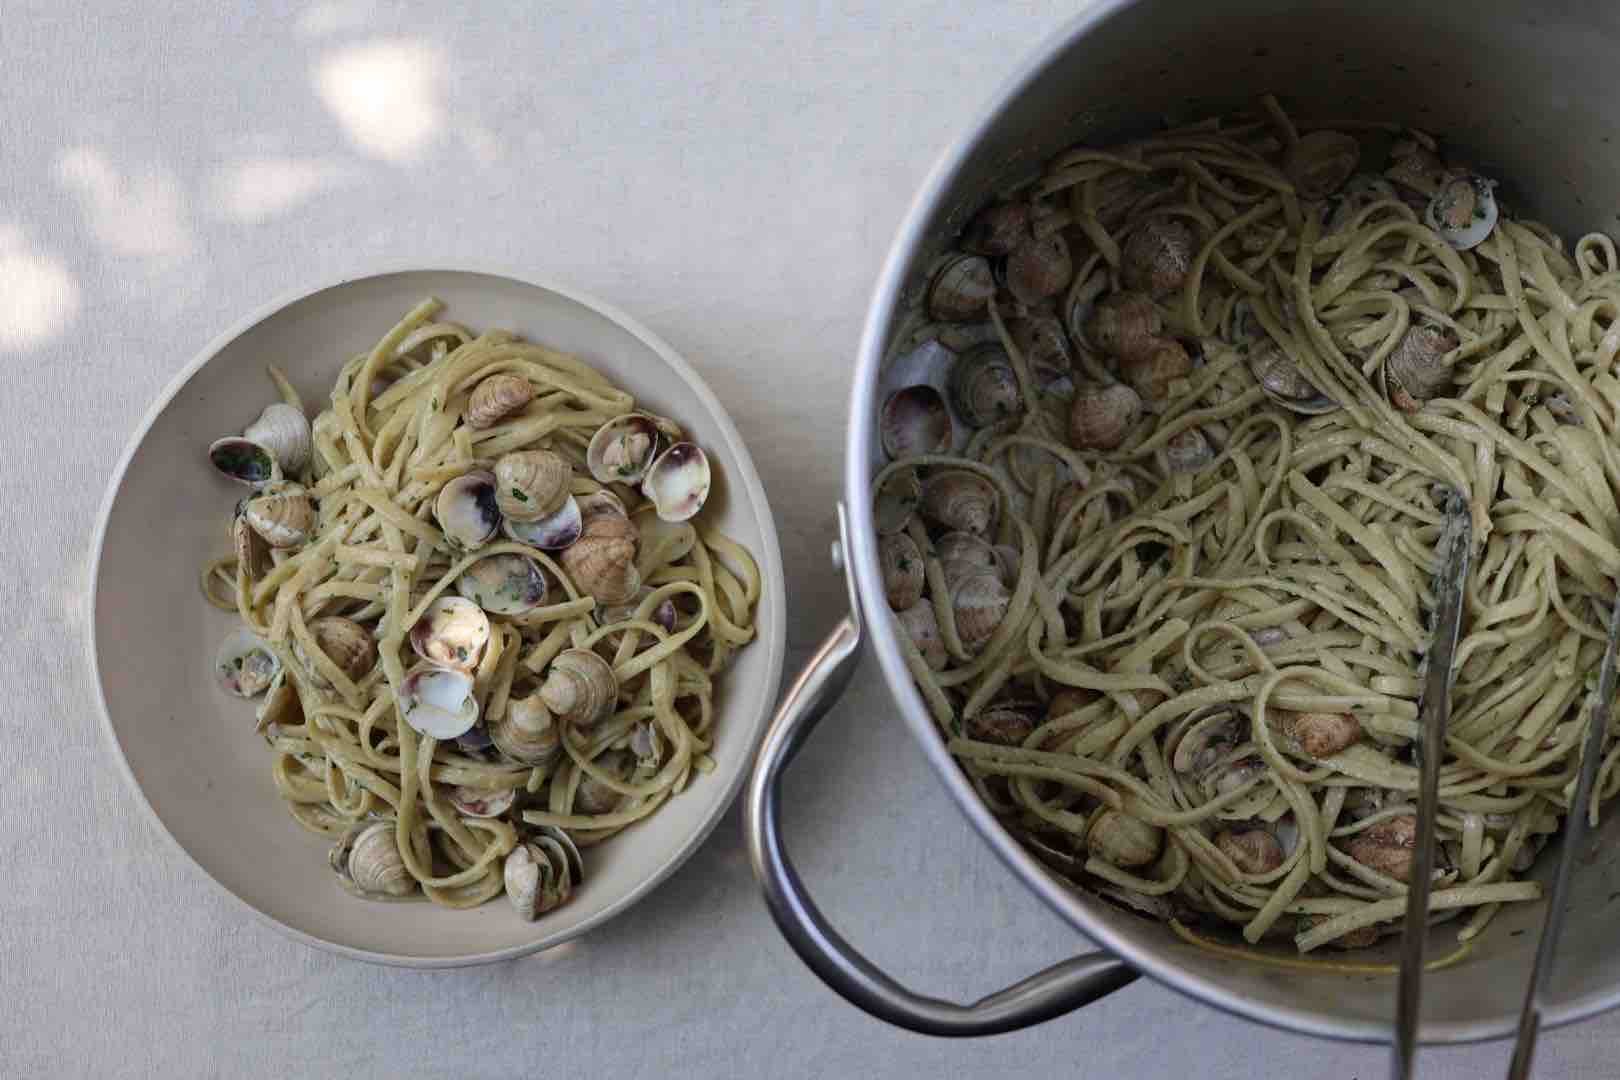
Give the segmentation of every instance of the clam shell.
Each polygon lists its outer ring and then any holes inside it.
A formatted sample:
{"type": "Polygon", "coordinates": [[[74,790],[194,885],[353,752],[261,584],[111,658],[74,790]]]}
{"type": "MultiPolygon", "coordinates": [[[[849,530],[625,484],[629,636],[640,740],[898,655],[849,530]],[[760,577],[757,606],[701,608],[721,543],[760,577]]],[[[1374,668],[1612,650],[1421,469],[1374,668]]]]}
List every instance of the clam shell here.
{"type": "Polygon", "coordinates": [[[232,541],[238,565],[244,568],[250,581],[262,578],[272,566],[269,549],[263,538],[251,527],[244,515],[239,512],[232,516],[232,541]]]}
{"type": "Polygon", "coordinates": [[[1019,746],[1032,734],[1038,724],[1037,707],[1029,702],[991,702],[977,714],[963,718],[963,731],[966,738],[1010,746],[1019,746]]]}
{"type": "MultiPolygon", "coordinates": [[[[308,628],[320,650],[352,681],[360,680],[370,671],[377,658],[377,647],[371,635],[360,623],[340,616],[324,616],[310,622],[308,628]]],[[[301,643],[294,640],[294,653],[307,669],[311,681],[319,688],[330,689],[331,685],[325,675],[310,661],[301,643]]]]}
{"type": "Polygon", "coordinates": [[[1073,279],[1074,267],[1068,246],[1061,233],[1053,232],[1043,236],[1032,236],[1007,255],[1001,272],[1008,291],[1018,300],[1027,305],[1033,305],[1062,292],[1073,279]]]}
{"type": "Polygon", "coordinates": [[[941,536],[935,543],[935,555],[940,561],[946,587],[952,589],[966,578],[988,572],[1000,574],[1000,567],[994,547],[981,537],[968,532],[954,531],[941,536]]]}
{"type": "Polygon", "coordinates": [[[971,655],[977,655],[989,641],[1005,617],[1010,601],[1010,594],[996,573],[983,573],[964,578],[951,591],[951,602],[958,633],[964,647],[971,655]]]}
{"type": "Polygon", "coordinates": [[[666,445],[656,419],[649,414],[634,412],[613,419],[602,425],[594,434],[587,449],[586,462],[591,475],[599,482],[605,484],[617,482],[635,485],[641,482],[656,459],[661,445],[666,445]]]}
{"type": "MultiPolygon", "coordinates": [[[[617,790],[587,774],[582,777],[575,792],[574,807],[576,812],[588,815],[598,815],[610,813],[619,807],[625,796],[617,790]]],[[[600,769],[621,780],[627,779],[632,771],[633,763],[630,755],[621,750],[611,750],[597,757],[593,763],[600,769]]]]}
{"type": "Polygon", "coordinates": [[[1148,410],[1156,412],[1167,402],[1171,392],[1171,384],[1178,379],[1186,378],[1193,369],[1192,359],[1184,346],[1174,338],[1161,338],[1141,345],[1136,351],[1121,357],[1118,362],[1118,369],[1121,379],[1135,390],[1148,410]]]}
{"type": "Polygon", "coordinates": [[[474,470],[453,479],[444,485],[435,500],[435,517],[447,540],[456,547],[467,550],[476,548],[491,540],[501,525],[501,515],[496,497],[495,476],[487,470],[474,470]]]}
{"type": "Polygon", "coordinates": [[[546,678],[539,691],[539,696],[547,708],[561,720],[582,729],[589,729],[611,714],[617,702],[618,685],[611,666],[595,652],[583,649],[570,649],[562,652],[552,661],[546,678]]]}
{"type": "MultiPolygon", "coordinates": [[[[622,604],[602,605],[594,612],[599,627],[636,618],[642,604],[654,591],[643,586],[632,599],[622,604]]],[[[669,632],[673,632],[677,624],[678,614],[673,602],[666,598],[653,608],[645,618],[669,632]]]]}
{"type": "Polygon", "coordinates": [[[1436,191],[1425,209],[1424,222],[1456,250],[1468,250],[1479,245],[1494,229],[1498,221],[1499,211],[1493,189],[1496,183],[1474,174],[1451,178],[1436,191]]]}
{"type": "Polygon", "coordinates": [[[581,879],[582,863],[577,848],[563,831],[543,829],[534,839],[518,843],[506,856],[503,865],[503,884],[505,893],[514,910],[524,921],[532,921],[566,902],[581,879]]]}
{"type": "Polygon", "coordinates": [[[533,558],[515,553],[504,553],[485,557],[475,562],[460,575],[455,586],[458,593],[491,614],[512,616],[523,614],[544,604],[547,594],[547,583],[543,570],[533,558]]]}
{"type": "Polygon", "coordinates": [[[924,482],[921,511],[926,518],[944,527],[968,532],[981,536],[987,534],[997,518],[999,506],[999,495],[993,483],[978,473],[963,469],[949,469],[936,473],[924,482]]]}
{"type": "Polygon", "coordinates": [[[943,639],[932,605],[925,601],[920,601],[895,616],[896,623],[917,648],[928,668],[939,672],[945,668],[948,658],[943,639]]]}
{"type": "Polygon", "coordinates": [[[666,748],[665,741],[656,724],[652,719],[638,722],[631,732],[629,740],[629,749],[635,755],[637,771],[649,774],[655,772],[664,759],[666,748]]]}
{"type": "Polygon", "coordinates": [[[1122,383],[1088,383],[1077,388],[1070,406],[1069,425],[1069,442],[1075,448],[1107,451],[1120,447],[1141,420],[1143,409],[1142,397],[1129,386],[1122,383]]]}
{"type": "Polygon", "coordinates": [[[511,539],[547,551],[564,550],[578,540],[583,530],[583,522],[580,504],[574,496],[568,495],[558,509],[549,515],[533,521],[519,521],[509,518],[502,519],[502,530],[511,539]]]}
{"type": "Polygon", "coordinates": [[[874,526],[881,537],[896,534],[905,530],[921,501],[922,495],[922,485],[914,470],[902,469],[890,475],[876,493],[874,497],[874,526]]]}
{"type": "Polygon", "coordinates": [[[1451,370],[1444,357],[1459,346],[1459,338],[1448,328],[1420,322],[1410,327],[1385,361],[1380,376],[1389,399],[1404,411],[1414,412],[1421,408],[1423,402],[1442,395],[1451,383],[1451,370]]]}
{"type": "Polygon", "coordinates": [[[416,892],[417,884],[398,849],[394,825],[390,820],[355,824],[336,842],[329,855],[329,862],[345,889],[365,899],[401,899],[416,892]]]}
{"type": "Polygon", "coordinates": [[[487,616],[479,605],[463,597],[439,596],[411,628],[409,634],[413,650],[423,659],[442,666],[470,671],[478,666],[491,634],[491,627],[487,616]]]}
{"type": "Polygon", "coordinates": [[[1409,880],[1416,841],[1416,818],[1412,815],[1397,815],[1375,823],[1353,837],[1345,846],[1346,853],[1359,862],[1387,876],[1403,882],[1409,880]]]}
{"type": "Polygon", "coordinates": [[[242,515],[248,525],[272,547],[284,549],[299,546],[307,540],[316,523],[316,515],[313,501],[300,489],[290,489],[261,494],[246,501],[242,509],[242,515]]]}
{"type": "Polygon", "coordinates": [[[517,791],[511,788],[496,790],[465,786],[458,786],[451,789],[450,800],[460,813],[470,817],[485,819],[498,818],[512,808],[516,800],[517,791]]]}
{"type": "Polygon", "coordinates": [[[916,385],[899,390],[889,396],[882,410],[880,429],[883,448],[890,458],[896,460],[926,454],[947,453],[950,449],[954,439],[953,425],[943,397],[932,386],[916,385]]]}
{"type": "Polygon", "coordinates": [[[985,344],[960,355],[950,373],[950,391],[959,415],[973,427],[985,427],[1021,413],[1024,405],[1017,378],[1006,352],[999,345],[985,344]]]}
{"type": "Polygon", "coordinates": [[[237,629],[224,638],[216,652],[215,661],[216,680],[223,689],[236,696],[246,698],[253,697],[267,690],[281,670],[280,660],[264,640],[246,629],[237,629]]]}
{"type": "Polygon", "coordinates": [[[1157,217],[1148,219],[1134,230],[1124,246],[1121,258],[1121,278],[1127,288],[1159,297],[1164,297],[1181,289],[1190,270],[1196,250],[1195,238],[1187,225],[1177,219],[1157,217]]]}
{"type": "Polygon", "coordinates": [[[1215,450],[1200,428],[1194,427],[1178,433],[1169,440],[1161,452],[1165,469],[1169,474],[1190,474],[1200,471],[1212,462],[1216,455],[1215,450]]]}
{"type": "Polygon", "coordinates": [[[532,766],[544,766],[556,761],[561,754],[561,726],[536,692],[525,696],[509,698],[505,711],[488,725],[488,737],[499,752],[513,761],[532,766]]]}
{"type": "Polygon", "coordinates": [[[1117,292],[1098,300],[1084,322],[1083,331],[1085,342],[1091,349],[1117,356],[1127,356],[1140,352],[1159,339],[1163,331],[1163,317],[1151,298],[1141,292],[1117,292]]]}
{"type": "Polygon", "coordinates": [[[1300,197],[1307,199],[1321,199],[1338,190],[1359,168],[1361,144],[1351,135],[1331,130],[1317,130],[1301,136],[1285,155],[1283,169],[1300,197]]]}
{"type": "Polygon", "coordinates": [[[261,487],[281,480],[284,474],[272,451],[242,436],[228,436],[216,440],[209,446],[208,455],[211,465],[223,475],[235,481],[255,487],[261,487]]]}
{"type": "Polygon", "coordinates": [[[1304,415],[1315,415],[1339,409],[1338,403],[1324,394],[1301,373],[1297,364],[1279,347],[1268,339],[1253,346],[1246,357],[1247,366],[1269,398],[1285,408],[1304,415]]]}
{"type": "Polygon", "coordinates": [[[1272,725],[1285,741],[1308,757],[1316,759],[1331,757],[1359,741],[1362,734],[1362,728],[1354,716],[1348,713],[1304,713],[1278,709],[1269,711],[1268,717],[1272,725]]]}
{"type": "Polygon", "coordinates": [[[1163,830],[1140,820],[1111,809],[1105,809],[1098,813],[1089,824],[1086,835],[1087,850],[1093,856],[1118,867],[1126,868],[1147,866],[1158,858],[1163,842],[1163,830]]]}
{"type": "Polygon", "coordinates": [[[535,396],[535,387],[526,377],[504,372],[490,375],[479,382],[470,396],[464,412],[464,418],[468,426],[475,429],[486,429],[492,427],[506,417],[524,409],[535,396]]]}
{"type": "Polygon", "coordinates": [[[996,291],[996,283],[988,260],[978,255],[959,254],[947,258],[933,277],[927,291],[927,308],[932,318],[944,322],[959,322],[976,320],[981,317],[996,291]]]}
{"type": "Polygon", "coordinates": [[[994,257],[1007,255],[1032,236],[1030,206],[1025,201],[994,203],[982,209],[970,221],[961,234],[961,248],[970,253],[994,257]]]}
{"type": "Polygon", "coordinates": [[[266,406],[258,418],[243,431],[243,438],[268,450],[274,457],[284,475],[293,476],[302,473],[309,462],[312,448],[311,424],[300,409],[284,402],[275,402],[266,406]]]}
{"type": "Polygon", "coordinates": [[[474,693],[474,679],[465,671],[423,663],[408,673],[401,688],[398,704],[401,714],[408,725],[420,734],[442,740],[459,738],[473,728],[479,718],[479,705],[474,693]]]}
{"type": "Polygon", "coordinates": [[[1061,322],[1056,316],[1042,312],[1031,312],[1027,317],[1015,320],[1007,328],[1010,336],[1025,360],[1032,378],[1038,386],[1050,389],[1073,377],[1074,371],[1073,349],[1061,322]]]}
{"type": "Polygon", "coordinates": [[[670,522],[686,522],[701,510],[709,494],[712,479],[709,461],[705,452],[694,443],[679,442],[667,448],[648,469],[640,490],[651,500],[659,519],[670,522]]]}
{"type": "Polygon", "coordinates": [[[1282,865],[1285,855],[1279,842],[1268,830],[1258,827],[1225,829],[1216,834],[1214,840],[1216,847],[1230,859],[1242,873],[1254,875],[1268,873],[1282,865]]]}
{"type": "Polygon", "coordinates": [[[894,611],[902,611],[912,606],[921,598],[925,584],[924,561],[918,546],[909,535],[902,533],[882,537],[879,542],[879,560],[882,571],[886,598],[894,611]]]}
{"type": "Polygon", "coordinates": [[[633,598],[641,587],[640,575],[635,565],[638,529],[628,517],[610,510],[594,510],[585,520],[580,537],[560,554],[559,561],[578,590],[594,598],[600,604],[622,604],[633,598]]]}
{"type": "Polygon", "coordinates": [[[558,511],[570,496],[572,468],[560,455],[548,450],[525,450],[504,454],[494,465],[495,498],[498,509],[509,520],[528,522],[544,519],[558,511]]]}

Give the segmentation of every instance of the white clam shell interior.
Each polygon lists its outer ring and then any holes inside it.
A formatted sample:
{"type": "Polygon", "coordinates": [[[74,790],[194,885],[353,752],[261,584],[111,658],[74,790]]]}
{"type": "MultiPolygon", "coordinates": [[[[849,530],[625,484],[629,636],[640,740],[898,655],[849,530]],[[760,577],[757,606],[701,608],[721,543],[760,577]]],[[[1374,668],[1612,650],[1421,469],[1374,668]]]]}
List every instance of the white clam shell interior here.
{"type": "Polygon", "coordinates": [[[473,691],[473,679],[463,672],[445,668],[429,667],[418,670],[406,678],[401,695],[401,711],[407,723],[419,733],[438,739],[452,739],[464,734],[476,724],[480,711],[473,691]]]}

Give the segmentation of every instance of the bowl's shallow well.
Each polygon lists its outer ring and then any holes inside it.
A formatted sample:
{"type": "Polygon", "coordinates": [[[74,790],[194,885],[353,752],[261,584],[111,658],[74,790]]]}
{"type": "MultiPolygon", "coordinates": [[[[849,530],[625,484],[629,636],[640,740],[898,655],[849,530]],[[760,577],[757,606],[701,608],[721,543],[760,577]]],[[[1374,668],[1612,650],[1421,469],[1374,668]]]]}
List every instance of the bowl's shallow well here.
{"type": "Polygon", "coordinates": [[[615,311],[566,291],[491,273],[455,270],[412,270],[350,280],[309,292],[248,319],[210,345],[165,393],[121,462],[103,514],[93,600],[94,651],[105,715],[134,782],[162,825],[209,876],[269,921],[300,939],[363,959],[418,966],[442,966],[510,958],[563,942],[621,912],[671,873],[709,834],[735,796],[756,748],[778,687],[784,648],[784,581],[775,527],[753,462],[717,400],[685,362],[656,337],[615,311]],[[570,902],[535,923],[524,923],[499,899],[472,911],[451,911],[428,904],[377,904],[352,898],[338,888],[326,863],[326,841],[302,829],[286,813],[269,777],[270,753],[253,731],[252,705],[232,700],[214,685],[210,666],[216,643],[236,620],[202,602],[196,581],[203,561],[228,551],[225,522],[242,489],[212,472],[203,453],[211,439],[241,430],[275,394],[263,368],[272,361],[286,372],[313,412],[326,403],[336,371],[346,358],[367,349],[415,303],[430,295],[447,302],[446,316],[479,330],[498,327],[576,354],[635,395],[642,406],[677,419],[710,454],[718,475],[704,518],[754,552],[764,580],[756,642],[739,654],[718,693],[714,774],[700,777],[650,818],[586,854],[586,879],[570,902]]]}

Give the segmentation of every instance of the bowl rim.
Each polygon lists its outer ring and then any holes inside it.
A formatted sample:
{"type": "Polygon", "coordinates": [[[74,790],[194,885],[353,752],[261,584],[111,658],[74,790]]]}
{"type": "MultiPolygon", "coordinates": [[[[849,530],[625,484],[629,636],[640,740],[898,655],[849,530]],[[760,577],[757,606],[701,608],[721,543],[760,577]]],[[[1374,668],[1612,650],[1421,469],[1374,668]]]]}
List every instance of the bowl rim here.
{"type": "Polygon", "coordinates": [[[753,458],[722,403],[695,369],[680,353],[639,321],[616,306],[542,275],[493,260],[370,260],[361,267],[321,278],[315,284],[285,292],[258,306],[209,340],[163,387],[137,423],[114,466],[99,509],[92,538],[87,612],[89,656],[101,729],[111,741],[119,769],[150,822],[215,889],[262,924],[295,941],[343,957],[384,966],[417,969],[446,969],[475,966],[524,957],[557,946],[594,930],[636,904],[681,867],[705,843],[729,811],[749,774],[780,688],[786,653],[786,582],[775,518],[753,458]],[[764,588],[774,592],[766,624],[755,624],[766,648],[765,697],[749,742],[710,812],[630,890],[569,929],[540,934],[531,942],[483,952],[427,957],[380,951],[333,942],[289,925],[251,903],[224,884],[173,835],[136,778],[110,715],[101,668],[101,648],[96,617],[100,592],[100,572],[111,514],[131,463],[161,415],[195,375],[230,344],[280,311],[312,296],[368,280],[419,273],[433,273],[488,277],[552,293],[591,311],[632,335],[661,359],[695,395],[713,421],[723,441],[736,450],[738,475],[731,477],[757,506],[762,549],[757,555],[764,588]]]}
{"type": "MultiPolygon", "coordinates": [[[[1084,37],[1142,0],[1094,0],[1032,48],[955,132],[916,189],[889,246],[871,292],[849,391],[843,487],[853,550],[846,555],[866,621],[868,640],[892,699],[936,778],[978,835],[1023,886],[1076,931],[1163,986],[1227,1014],[1289,1032],[1340,1041],[1387,1044],[1394,1030],[1392,1006],[1388,1021],[1335,1016],[1310,1007],[1253,1001],[1231,986],[1179,963],[1170,947],[1148,946],[1118,931],[1090,912],[1087,898],[1067,888],[1012,837],[981,800],[937,735],[934,723],[900,653],[896,631],[885,606],[870,507],[876,406],[883,361],[913,259],[928,241],[928,225],[981,144],[994,133],[1008,107],[1048,74],[1084,37]]],[[[1481,1017],[1466,1021],[1422,1021],[1418,1038],[1423,1045],[1458,1045],[1512,1036],[1518,1015],[1481,1017]]],[[[1542,1029],[1562,1028],[1620,1006],[1620,986],[1592,991],[1545,1010],[1542,1029]]]]}

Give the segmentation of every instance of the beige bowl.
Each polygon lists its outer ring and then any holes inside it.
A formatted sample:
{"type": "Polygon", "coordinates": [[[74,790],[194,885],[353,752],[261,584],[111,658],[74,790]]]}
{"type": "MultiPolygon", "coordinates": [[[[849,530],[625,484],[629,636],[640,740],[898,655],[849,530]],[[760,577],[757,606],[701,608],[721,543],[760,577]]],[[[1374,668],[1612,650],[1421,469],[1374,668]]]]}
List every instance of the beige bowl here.
{"type": "Polygon", "coordinates": [[[142,424],[117,469],[98,527],[91,637],[104,713],[132,780],[159,822],[209,876],[268,922],[301,941],[367,961],[438,968],[513,958],[563,942],[603,923],[641,898],[689,857],[717,824],[745,778],[775,697],[783,664],[785,587],[777,536],[763,489],[749,454],[718,401],[688,364],[656,336],[612,308],[561,288],[470,270],[408,270],[325,285],[256,313],[215,340],[177,377],[142,424]],[[340,362],[369,346],[416,302],[431,294],[447,302],[446,316],[478,329],[501,327],[577,354],[634,394],[646,407],[677,419],[710,454],[717,473],[705,518],[754,552],[765,583],[758,613],[759,639],[740,653],[718,693],[714,774],[700,777],[647,820],[586,854],[585,881],[568,904],[528,924],[499,899],[472,911],[450,911],[427,904],[382,904],[355,899],[339,889],[326,863],[327,842],[295,825],[272,787],[269,752],[253,731],[252,705],[229,699],[211,678],[214,649],[235,618],[204,603],[196,579],[203,560],[226,552],[225,520],[242,489],[212,472],[204,453],[211,439],[241,430],[274,395],[263,368],[271,360],[283,369],[313,409],[325,403],[340,362]]]}

